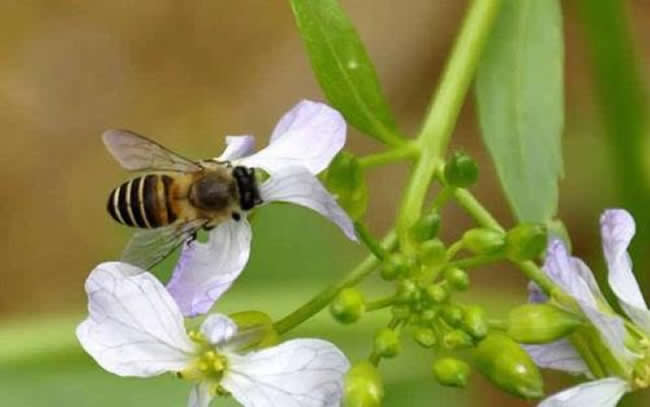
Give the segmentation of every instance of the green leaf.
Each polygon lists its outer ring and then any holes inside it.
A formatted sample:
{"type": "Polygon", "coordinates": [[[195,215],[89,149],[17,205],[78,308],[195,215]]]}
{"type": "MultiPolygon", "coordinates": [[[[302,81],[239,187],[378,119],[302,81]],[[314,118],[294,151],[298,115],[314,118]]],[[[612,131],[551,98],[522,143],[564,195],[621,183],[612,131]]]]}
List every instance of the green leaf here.
{"type": "Polygon", "coordinates": [[[563,174],[561,142],[564,120],[563,67],[564,55],[561,8],[558,0],[506,0],[479,66],[476,83],[479,118],[483,139],[494,161],[499,179],[517,218],[521,221],[544,223],[556,213],[558,201],[558,180],[563,174]]]}
{"type": "Polygon", "coordinates": [[[291,4],[298,28],[306,46],[315,75],[329,102],[342,113],[349,123],[371,136],[387,144],[395,146],[404,143],[398,133],[397,126],[384,96],[373,65],[354,27],[336,0],[291,0],[291,4]]]}

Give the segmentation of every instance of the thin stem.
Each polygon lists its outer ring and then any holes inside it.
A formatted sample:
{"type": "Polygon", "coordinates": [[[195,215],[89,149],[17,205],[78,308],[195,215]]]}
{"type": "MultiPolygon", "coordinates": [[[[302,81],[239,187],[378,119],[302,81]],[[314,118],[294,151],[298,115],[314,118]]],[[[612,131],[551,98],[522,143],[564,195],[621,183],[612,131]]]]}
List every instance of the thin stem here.
{"type": "Polygon", "coordinates": [[[431,211],[439,211],[442,207],[448,200],[451,196],[452,192],[452,188],[446,185],[440,190],[440,191],[434,198],[432,205],[431,211]]]}
{"type": "Polygon", "coordinates": [[[504,258],[503,253],[494,253],[496,254],[482,255],[465,258],[453,261],[448,262],[445,267],[448,268],[455,267],[463,269],[467,269],[500,261],[504,258]]]}
{"type": "Polygon", "coordinates": [[[387,251],[382,246],[369,232],[366,227],[362,222],[354,222],[355,229],[360,239],[370,251],[373,254],[381,261],[385,260],[387,255],[387,251]]]}
{"type": "Polygon", "coordinates": [[[401,146],[378,153],[365,156],[358,159],[359,163],[362,168],[370,168],[405,160],[409,160],[417,158],[419,155],[419,150],[413,142],[410,142],[401,146]]]}
{"type": "Polygon", "coordinates": [[[453,192],[454,197],[461,207],[467,211],[481,226],[492,229],[497,231],[504,232],[504,228],[499,223],[480,203],[468,190],[457,188],[453,192]]]}
{"type": "Polygon", "coordinates": [[[367,302],[366,305],[365,309],[369,312],[385,308],[390,306],[394,304],[396,299],[397,298],[393,295],[387,297],[367,302]]]}
{"type": "MultiPolygon", "coordinates": [[[[274,328],[278,334],[284,334],[308,319],[326,307],[336,296],[342,289],[354,285],[374,271],[379,262],[376,256],[370,255],[339,281],[328,287],[314,297],[306,303],[283,318],[274,323],[274,328]]],[[[392,231],[382,240],[382,245],[386,251],[390,251],[394,249],[397,243],[396,233],[392,231]]]]}
{"type": "Polygon", "coordinates": [[[427,191],[437,167],[443,156],[467,92],[472,80],[483,48],[501,4],[501,0],[473,0],[469,8],[447,64],[441,78],[440,83],[421,130],[417,139],[417,143],[421,151],[420,157],[412,173],[400,210],[397,228],[401,247],[407,252],[415,252],[415,247],[408,237],[408,230],[419,218],[427,191]]]}

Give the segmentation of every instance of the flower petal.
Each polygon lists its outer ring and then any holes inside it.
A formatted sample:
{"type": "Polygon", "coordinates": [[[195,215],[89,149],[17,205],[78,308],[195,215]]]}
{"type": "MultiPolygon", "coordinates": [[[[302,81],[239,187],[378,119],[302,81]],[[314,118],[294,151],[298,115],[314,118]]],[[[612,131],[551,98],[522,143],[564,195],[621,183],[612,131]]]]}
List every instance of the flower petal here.
{"type": "Polygon", "coordinates": [[[225,138],[226,148],[220,156],[215,159],[219,161],[230,161],[239,159],[253,153],[255,148],[255,140],[254,136],[248,135],[243,135],[239,136],[226,136],[225,138]]]}
{"type": "Polygon", "coordinates": [[[236,324],[231,319],[224,315],[220,314],[211,314],[202,322],[200,330],[201,332],[208,342],[213,345],[219,345],[224,343],[231,339],[237,332],[238,328],[236,324]]]}
{"type": "Polygon", "coordinates": [[[622,362],[632,362],[637,356],[628,349],[625,345],[625,338],[626,332],[623,319],[616,315],[607,315],[591,307],[579,302],[579,304],[584,314],[597,329],[605,343],[613,354],[622,362]]]}
{"type": "Polygon", "coordinates": [[[327,168],[332,159],[343,147],[346,137],[346,123],[339,112],[324,104],[305,100],[299,103],[278,122],[267,147],[254,154],[239,161],[243,165],[262,168],[271,174],[287,166],[302,166],[307,168],[311,173],[316,174],[327,168]]]}
{"type": "Polygon", "coordinates": [[[564,371],[573,374],[590,374],[589,369],[583,360],[568,340],[564,339],[558,341],[542,345],[522,345],[539,367],[564,371]]]}
{"type": "Polygon", "coordinates": [[[209,240],[205,243],[195,241],[185,244],[180,258],[169,282],[167,288],[185,316],[194,316],[205,313],[209,310],[217,299],[228,289],[244,268],[249,258],[251,239],[251,227],[245,218],[238,221],[230,220],[220,224],[209,233],[209,240]]]}
{"type": "Polygon", "coordinates": [[[208,407],[210,403],[214,397],[210,390],[210,385],[205,382],[201,382],[201,383],[194,385],[191,390],[188,402],[188,407],[208,407]]]}
{"type": "Polygon", "coordinates": [[[628,390],[628,386],[626,382],[618,378],[613,377],[584,383],[565,390],[550,397],[541,402],[537,407],[614,407],[622,397],[628,390]]]}
{"type": "Polygon", "coordinates": [[[228,355],[229,367],[221,382],[222,386],[231,393],[236,400],[246,407],[332,407],[340,405],[343,391],[343,379],[350,363],[337,347],[326,341],[314,339],[294,339],[277,346],[240,356],[232,353],[228,355]]]}
{"type": "Polygon", "coordinates": [[[632,271],[632,263],[627,251],[630,242],[635,233],[635,224],[633,218],[627,211],[619,209],[606,210],[601,217],[601,230],[603,250],[608,266],[608,281],[621,306],[629,317],[650,335],[650,313],[636,280],[632,271]]]}
{"type": "Polygon", "coordinates": [[[547,275],[567,293],[578,300],[587,304],[593,307],[597,307],[596,300],[597,293],[592,292],[592,288],[589,282],[582,275],[586,273],[590,277],[591,273],[589,269],[584,270],[580,268],[580,264],[573,258],[569,256],[563,242],[558,239],[550,241],[547,251],[545,262],[543,268],[547,275]]]}
{"type": "Polygon", "coordinates": [[[527,288],[528,290],[528,303],[545,303],[549,298],[539,286],[534,281],[530,281],[527,288]]]}
{"type": "Polygon", "coordinates": [[[182,369],[192,360],[196,347],[187,336],[184,326],[183,318],[177,306],[165,288],[152,274],[143,271],[132,275],[133,267],[119,262],[101,263],[92,271],[86,282],[85,287],[89,300],[89,317],[78,326],[76,334],[83,348],[106,370],[121,376],[147,377],[182,369]]]}
{"type": "Polygon", "coordinates": [[[305,169],[300,167],[286,167],[275,173],[265,182],[260,186],[260,193],[264,202],[280,201],[294,203],[311,209],[326,217],[337,225],[349,239],[357,241],[353,223],[345,211],[341,208],[333,197],[318,180],[315,176],[305,169]]]}

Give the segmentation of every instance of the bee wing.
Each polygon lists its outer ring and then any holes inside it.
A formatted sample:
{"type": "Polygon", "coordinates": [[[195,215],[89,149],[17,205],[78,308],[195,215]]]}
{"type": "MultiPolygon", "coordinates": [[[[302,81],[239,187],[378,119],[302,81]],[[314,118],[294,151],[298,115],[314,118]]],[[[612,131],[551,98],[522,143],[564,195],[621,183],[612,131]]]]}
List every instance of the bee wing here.
{"type": "Polygon", "coordinates": [[[135,233],[127,245],[122,255],[121,261],[143,268],[142,269],[148,270],[161,261],[172,251],[188,239],[204,225],[208,222],[203,219],[197,219],[187,222],[177,222],[173,224],[159,228],[140,230],[135,233]]]}
{"type": "Polygon", "coordinates": [[[194,172],[199,171],[203,168],[198,164],[175,153],[155,142],[137,134],[127,130],[120,130],[112,129],[104,132],[102,138],[108,150],[119,163],[126,169],[134,171],[151,170],[186,172],[194,172]]]}

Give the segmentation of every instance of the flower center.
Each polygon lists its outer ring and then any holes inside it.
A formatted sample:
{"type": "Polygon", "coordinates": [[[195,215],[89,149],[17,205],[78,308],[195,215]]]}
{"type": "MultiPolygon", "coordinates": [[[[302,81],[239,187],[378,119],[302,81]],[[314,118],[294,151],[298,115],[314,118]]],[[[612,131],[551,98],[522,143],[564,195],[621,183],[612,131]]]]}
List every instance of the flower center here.
{"type": "Polygon", "coordinates": [[[189,364],[186,368],[176,373],[178,377],[186,380],[195,381],[210,381],[216,384],[215,394],[220,392],[218,384],[221,380],[225,371],[228,366],[227,358],[207,342],[201,333],[194,331],[189,331],[188,336],[200,346],[200,350],[193,362],[189,364]]]}

